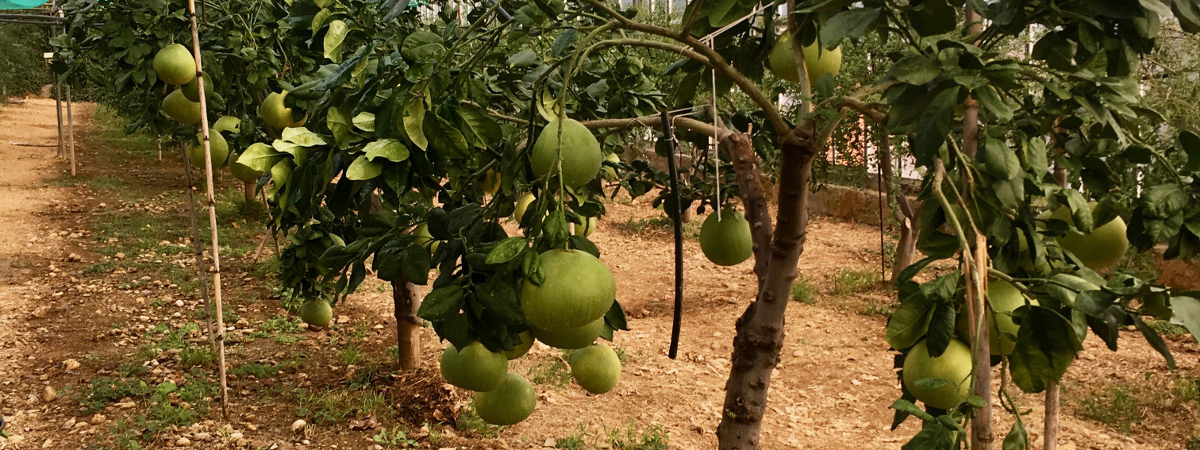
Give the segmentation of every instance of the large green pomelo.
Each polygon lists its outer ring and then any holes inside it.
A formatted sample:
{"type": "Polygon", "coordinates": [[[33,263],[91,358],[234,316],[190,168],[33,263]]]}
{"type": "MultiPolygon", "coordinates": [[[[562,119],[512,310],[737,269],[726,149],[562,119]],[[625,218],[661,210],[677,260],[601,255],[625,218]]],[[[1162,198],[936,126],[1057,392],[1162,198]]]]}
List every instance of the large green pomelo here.
{"type": "Polygon", "coordinates": [[[503,426],[517,424],[530,416],[536,407],[536,394],[530,383],[518,374],[507,374],[504,378],[502,384],[495,389],[487,392],[478,392],[473,399],[473,406],[478,416],[488,424],[503,426]]]}
{"type": "Polygon", "coordinates": [[[614,350],[606,344],[598,344],[583,348],[572,353],[569,362],[571,369],[572,376],[581,387],[593,394],[603,394],[612,390],[619,382],[621,371],[621,364],[619,358],[614,350]]]}
{"type": "Polygon", "coordinates": [[[159,51],[155,56],[152,64],[158,78],[168,84],[177,85],[185,85],[194,79],[196,75],[195,59],[187,48],[177,43],[168,45],[159,51]]]}
{"type": "MultiPolygon", "coordinates": [[[[1127,228],[1126,224],[1122,218],[1117,217],[1107,223],[1094,227],[1092,231],[1086,234],[1070,231],[1065,235],[1057,238],[1058,243],[1077,257],[1089,268],[1093,270],[1103,270],[1115,266],[1124,256],[1129,247],[1129,242],[1126,234],[1127,228]]],[[[1062,220],[1074,226],[1069,208],[1064,206],[1055,211],[1049,218],[1062,220]]]]}
{"type": "Polygon", "coordinates": [[[503,381],[508,368],[508,360],[503,354],[490,351],[482,343],[474,341],[460,351],[453,344],[446,348],[440,358],[440,367],[443,378],[449,383],[458,387],[479,392],[487,392],[499,387],[503,381]]]}
{"type": "Polygon", "coordinates": [[[538,260],[540,271],[545,277],[540,287],[527,279],[524,283],[520,295],[522,307],[529,324],[550,331],[557,331],[581,327],[603,317],[615,300],[616,286],[612,273],[604,263],[585,251],[553,249],[542,253],[538,260]]]}
{"type": "Polygon", "coordinates": [[[970,393],[973,387],[972,360],[970,348],[960,340],[952,339],[943,354],[936,358],[930,357],[924,338],[914,346],[905,358],[903,366],[903,381],[909,392],[929,406],[945,409],[951,409],[963,401],[970,393]],[[923,379],[938,379],[950,382],[931,389],[921,389],[916,382],[923,379]]]}
{"type": "Polygon", "coordinates": [[[537,198],[531,193],[525,193],[516,203],[513,218],[516,222],[520,223],[521,220],[528,207],[537,198]]]}
{"type": "Polygon", "coordinates": [[[190,101],[182,94],[180,90],[175,90],[166,96],[163,101],[161,107],[162,111],[169,117],[184,125],[192,125],[200,122],[201,118],[201,109],[199,103],[190,101]]]}
{"type": "Polygon", "coordinates": [[[532,330],[533,336],[547,345],[556,348],[569,350],[580,349],[592,345],[600,335],[604,328],[604,319],[600,318],[584,326],[580,327],[561,330],[546,330],[533,325],[532,330]]]}
{"type": "Polygon", "coordinates": [[[487,194],[493,195],[499,190],[501,183],[501,178],[500,174],[490,168],[486,173],[483,182],[482,187],[487,194]]]}
{"type": "Polygon", "coordinates": [[[428,229],[428,223],[423,223],[415,228],[413,235],[417,237],[417,238],[414,242],[419,245],[428,247],[430,254],[434,254],[440,245],[441,240],[435,240],[432,236],[428,229]]]}
{"type": "MultiPolygon", "coordinates": [[[[990,354],[995,355],[1010,355],[1015,347],[1015,340],[1020,326],[1014,322],[1012,312],[1025,305],[1026,297],[1016,288],[1003,280],[991,279],[988,283],[988,300],[994,313],[989,330],[990,354]]],[[[958,316],[956,326],[957,335],[966,342],[970,342],[970,323],[964,308],[958,316]]],[[[1038,300],[1030,300],[1030,305],[1039,305],[1038,300]]]]}
{"type": "MultiPolygon", "coordinates": [[[[213,170],[216,171],[225,165],[229,155],[229,150],[227,142],[219,132],[210,132],[210,153],[213,170]]],[[[188,157],[193,166],[203,170],[205,168],[204,157],[204,150],[202,142],[202,134],[198,134],[197,139],[198,142],[190,145],[187,151],[188,157]]]]}
{"type": "Polygon", "coordinates": [[[291,127],[297,126],[297,122],[293,118],[293,109],[286,106],[285,101],[288,91],[285,90],[280,93],[272,92],[266,97],[260,107],[260,116],[267,125],[280,130],[291,127]]]}
{"type": "Polygon", "coordinates": [[[532,348],[535,339],[531,331],[528,330],[523,332],[519,333],[520,343],[515,344],[513,350],[507,350],[502,352],[508,360],[513,360],[523,356],[532,348]]]}
{"type": "Polygon", "coordinates": [[[237,160],[240,155],[232,155],[229,160],[228,165],[233,176],[240,181],[247,182],[253,182],[258,180],[263,173],[238,162],[237,160]]]}
{"type": "Polygon", "coordinates": [[[586,217],[582,224],[576,224],[575,229],[575,235],[581,235],[585,237],[590,236],[597,226],[597,221],[596,217],[586,217]]]}
{"type": "MultiPolygon", "coordinates": [[[[199,102],[199,84],[196,78],[192,78],[194,79],[180,88],[180,89],[184,96],[189,100],[195,102],[199,102]]],[[[202,76],[206,97],[210,97],[209,93],[214,92],[215,87],[207,73],[202,73],[202,76]]]]}
{"type": "MultiPolygon", "coordinates": [[[[597,176],[602,164],[603,155],[596,137],[581,123],[572,119],[565,119],[561,128],[562,180],[566,186],[574,188],[585,185],[597,176]]],[[[536,177],[542,177],[549,173],[558,171],[559,131],[558,120],[550,122],[538,136],[530,157],[531,166],[536,177]]]]}
{"type": "Polygon", "coordinates": [[[324,327],[328,326],[332,319],[332,308],[328,301],[324,300],[316,300],[305,303],[302,307],[300,313],[301,319],[307,324],[318,327],[324,327]]]}
{"type": "MultiPolygon", "coordinates": [[[[821,77],[826,73],[836,76],[841,66],[842,55],[840,47],[832,50],[820,49],[816,42],[802,49],[810,85],[815,86],[821,77]]],[[[785,33],[776,42],[768,56],[769,67],[775,75],[785,80],[795,83],[799,82],[796,62],[792,48],[790,36],[785,33]]]]}
{"type": "Polygon", "coordinates": [[[753,253],[753,241],[749,224],[741,212],[731,209],[722,209],[719,221],[716,213],[710,214],[702,225],[699,239],[703,253],[709,260],[718,265],[729,266],[738,264],[748,259],[753,253]]]}

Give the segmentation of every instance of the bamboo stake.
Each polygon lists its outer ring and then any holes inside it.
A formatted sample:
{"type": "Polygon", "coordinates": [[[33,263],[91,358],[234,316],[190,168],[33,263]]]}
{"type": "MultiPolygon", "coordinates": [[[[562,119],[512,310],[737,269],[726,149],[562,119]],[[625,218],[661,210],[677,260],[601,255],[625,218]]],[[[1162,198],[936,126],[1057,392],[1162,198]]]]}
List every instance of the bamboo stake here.
{"type": "Polygon", "coordinates": [[[206,266],[203,260],[203,251],[198,230],[195,195],[193,191],[194,181],[191,163],[187,155],[185,144],[181,149],[182,161],[184,165],[190,209],[190,222],[192,233],[193,248],[201,294],[201,305],[203,309],[206,323],[207,337],[211,348],[216,349],[212,319],[211,301],[209,297],[206,266]]]}
{"type": "Polygon", "coordinates": [[[72,106],[71,87],[69,83],[66,86],[67,123],[68,124],[69,146],[69,153],[71,168],[71,173],[72,177],[76,176],[77,170],[76,166],[75,143],[73,128],[73,119],[72,106]]]}
{"type": "Polygon", "coordinates": [[[223,315],[218,227],[215,208],[214,175],[214,168],[212,163],[204,81],[202,75],[202,61],[196,13],[195,0],[187,0],[191,26],[193,53],[196,65],[196,78],[198,89],[201,117],[202,144],[204,149],[205,160],[206,191],[212,244],[212,267],[214,291],[215,319],[217,327],[216,339],[218,350],[218,371],[220,380],[223,414],[227,414],[228,404],[228,389],[226,375],[224,340],[225,331],[223,315]]]}

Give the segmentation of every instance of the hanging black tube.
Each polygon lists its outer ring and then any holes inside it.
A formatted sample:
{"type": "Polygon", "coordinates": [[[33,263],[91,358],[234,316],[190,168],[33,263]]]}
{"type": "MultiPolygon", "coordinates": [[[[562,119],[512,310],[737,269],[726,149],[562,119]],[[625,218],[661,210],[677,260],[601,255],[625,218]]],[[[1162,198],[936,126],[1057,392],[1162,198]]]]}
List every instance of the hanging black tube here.
{"type": "Polygon", "coordinates": [[[673,222],[675,253],[675,298],[669,358],[675,359],[677,355],[681,326],[683,299],[683,242],[681,212],[682,212],[678,182],[678,171],[676,161],[676,149],[673,130],[669,112],[663,110],[661,114],[662,120],[663,138],[667,141],[669,150],[667,158],[670,180],[670,191],[675,211],[670,211],[673,222]]]}

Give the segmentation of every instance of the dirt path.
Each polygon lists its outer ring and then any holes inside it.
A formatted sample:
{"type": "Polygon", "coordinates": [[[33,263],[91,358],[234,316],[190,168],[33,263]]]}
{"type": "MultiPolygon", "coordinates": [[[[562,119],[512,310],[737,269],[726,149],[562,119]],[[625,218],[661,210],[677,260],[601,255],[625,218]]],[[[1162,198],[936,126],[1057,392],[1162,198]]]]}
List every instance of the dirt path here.
{"type": "MultiPolygon", "coordinates": [[[[0,185],[0,254],[0,380],[0,412],[7,422],[8,444],[19,444],[26,440],[24,434],[45,427],[43,414],[46,410],[46,400],[57,396],[56,392],[46,390],[44,367],[57,366],[57,370],[65,370],[64,362],[40,358],[44,330],[30,322],[66,305],[58,303],[63,292],[54,289],[46,279],[57,277],[61,270],[56,266],[74,254],[69,241],[80,237],[79,230],[63,229],[69,224],[51,220],[47,213],[58,209],[70,213],[73,207],[63,204],[66,189],[47,184],[46,180],[56,175],[56,147],[17,146],[12,143],[51,144],[57,143],[55,101],[47,99],[26,99],[24,104],[11,104],[0,109],[0,185]]],[[[91,106],[78,104],[74,107],[76,127],[86,127],[91,116],[91,106]]],[[[35,445],[40,446],[48,442],[38,441],[35,445]]]]}

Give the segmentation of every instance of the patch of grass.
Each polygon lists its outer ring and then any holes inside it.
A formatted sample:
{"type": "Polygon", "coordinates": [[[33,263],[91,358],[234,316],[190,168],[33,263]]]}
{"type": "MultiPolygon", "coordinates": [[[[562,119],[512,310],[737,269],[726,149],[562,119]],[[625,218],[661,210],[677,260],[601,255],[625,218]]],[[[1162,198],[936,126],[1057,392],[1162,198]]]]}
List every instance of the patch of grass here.
{"type": "Polygon", "coordinates": [[[350,390],[359,390],[371,386],[376,380],[380,378],[379,368],[377,366],[373,366],[356,371],[353,376],[341,382],[342,384],[347,386],[350,390]]]}
{"type": "Polygon", "coordinates": [[[222,312],[222,317],[225,324],[231,324],[235,323],[241,319],[241,316],[237,314],[237,312],[231,309],[224,309],[222,312]]]}
{"type": "Polygon", "coordinates": [[[299,325],[300,321],[283,316],[275,316],[260,323],[257,328],[260,330],[271,332],[290,333],[296,333],[302,331],[299,325]]]}
{"type": "Polygon", "coordinates": [[[214,365],[216,361],[216,353],[208,346],[192,347],[183,349],[179,354],[180,365],[186,368],[199,366],[204,367],[209,367],[214,365]]]}
{"type": "Polygon", "coordinates": [[[120,379],[104,377],[89,380],[89,386],[74,396],[75,400],[85,407],[85,414],[90,414],[102,410],[110,404],[125,398],[139,398],[150,394],[154,390],[142,380],[134,379],[120,379]]]}
{"type": "Polygon", "coordinates": [[[166,305],[166,303],[163,299],[159,299],[151,302],[148,306],[156,308],[162,307],[166,305]]]}
{"type": "Polygon", "coordinates": [[[89,265],[83,270],[83,274],[88,275],[101,274],[110,272],[114,269],[115,265],[112,261],[106,261],[105,262],[95,263],[89,265]]]}
{"type": "Polygon", "coordinates": [[[564,363],[562,359],[554,358],[556,359],[545,361],[541,361],[527,370],[527,377],[532,384],[549,385],[559,389],[565,386],[571,381],[571,375],[570,368],[564,363]]]}
{"type": "Polygon", "coordinates": [[[1174,381],[1174,385],[1170,393],[1178,401],[1183,402],[1200,401],[1200,379],[1189,379],[1185,377],[1179,377],[1174,381]]]}
{"type": "Polygon", "coordinates": [[[861,292],[869,291],[875,288],[880,282],[880,275],[877,271],[871,270],[857,270],[844,268],[839,270],[829,278],[833,285],[833,294],[838,296],[861,292]]]}
{"type": "Polygon", "coordinates": [[[364,360],[364,356],[355,344],[349,344],[342,349],[338,354],[338,359],[344,365],[356,365],[360,363],[364,360]]]}
{"type": "Polygon", "coordinates": [[[297,415],[309,419],[309,422],[320,425],[338,423],[353,417],[371,415],[379,417],[390,417],[392,413],[392,403],[379,392],[363,391],[355,391],[338,388],[319,393],[309,393],[301,389],[294,391],[298,399],[297,415]]]}
{"type": "Polygon", "coordinates": [[[800,274],[796,279],[792,287],[791,296],[792,300],[808,305],[813,305],[816,301],[815,294],[817,289],[805,275],[800,274]]]}
{"type": "Polygon", "coordinates": [[[248,363],[234,367],[230,372],[240,377],[251,376],[260,379],[273,377],[279,373],[279,369],[275,366],[258,363],[248,363]]]}
{"type": "Polygon", "coordinates": [[[669,436],[661,424],[654,424],[639,430],[632,418],[626,427],[613,429],[605,431],[605,439],[610,448],[624,450],[666,450],[670,448],[669,441],[669,436]]]}
{"type": "Polygon", "coordinates": [[[87,180],[87,187],[94,189],[118,189],[124,187],[125,183],[119,179],[105,175],[101,175],[101,176],[87,180]]]}
{"type": "Polygon", "coordinates": [[[472,406],[467,406],[458,417],[456,423],[456,428],[461,431],[472,432],[481,437],[486,438],[496,438],[504,428],[503,426],[494,426],[487,423],[480,418],[472,406]]]}
{"type": "Polygon", "coordinates": [[[870,301],[863,309],[859,311],[859,315],[870,316],[889,316],[894,312],[890,305],[882,303],[878,303],[874,301],[870,301]]]}
{"type": "Polygon", "coordinates": [[[586,450],[585,438],[587,437],[587,433],[583,426],[579,425],[575,432],[569,435],[556,439],[555,448],[567,450],[586,450]]]}
{"type": "Polygon", "coordinates": [[[1115,426],[1123,433],[1128,433],[1139,419],[1138,408],[1138,402],[1129,389],[1121,386],[1115,386],[1103,391],[1093,391],[1084,396],[1080,403],[1078,413],[1088,419],[1109,425],[1115,426]]]}
{"type": "Polygon", "coordinates": [[[1187,440],[1186,445],[1187,450],[1200,450],[1200,435],[1193,435],[1187,440]]]}
{"type": "Polygon", "coordinates": [[[1160,320],[1152,319],[1146,321],[1146,324],[1160,335],[1170,337],[1181,336],[1189,334],[1188,330],[1184,327],[1173,324],[1169,321],[1165,320],[1160,320]]]}
{"type": "Polygon", "coordinates": [[[402,425],[397,425],[390,429],[383,427],[378,433],[372,437],[373,442],[388,447],[401,447],[405,448],[414,447],[419,443],[417,441],[408,437],[408,431],[402,425]]]}
{"type": "MultiPolygon", "coordinates": [[[[672,219],[664,214],[664,215],[653,217],[648,217],[637,219],[630,217],[624,222],[617,222],[615,225],[618,232],[627,235],[641,235],[646,233],[655,231],[668,233],[673,233],[673,223],[672,219]]],[[[702,221],[697,220],[693,220],[683,224],[683,236],[687,239],[698,239],[702,221]]]]}

